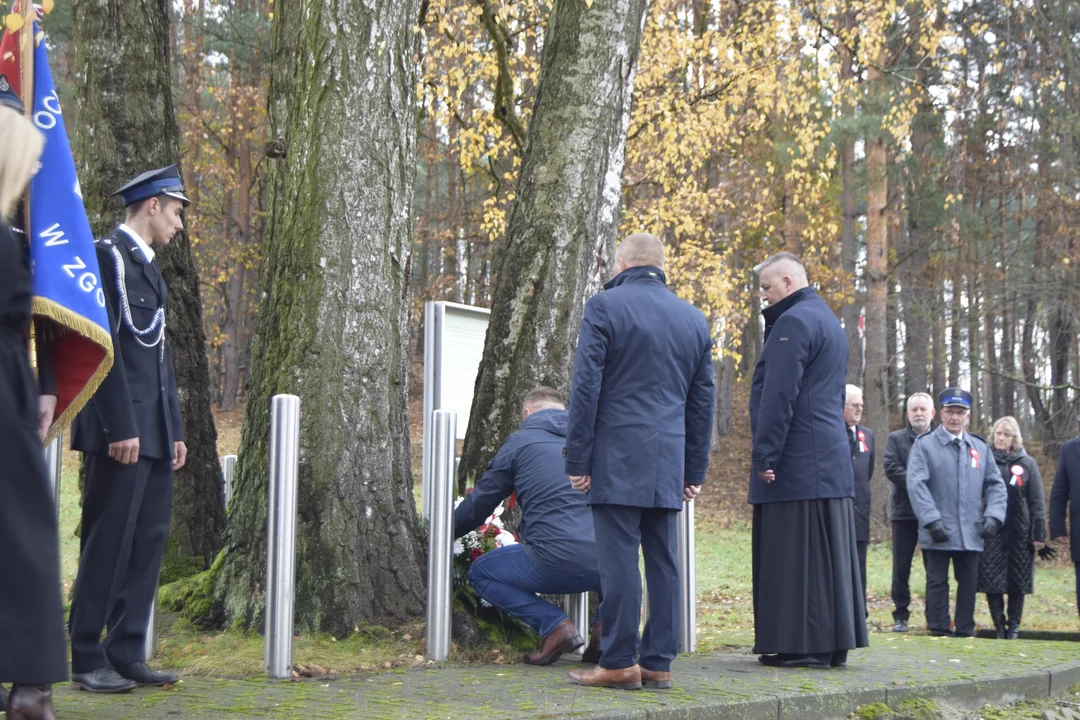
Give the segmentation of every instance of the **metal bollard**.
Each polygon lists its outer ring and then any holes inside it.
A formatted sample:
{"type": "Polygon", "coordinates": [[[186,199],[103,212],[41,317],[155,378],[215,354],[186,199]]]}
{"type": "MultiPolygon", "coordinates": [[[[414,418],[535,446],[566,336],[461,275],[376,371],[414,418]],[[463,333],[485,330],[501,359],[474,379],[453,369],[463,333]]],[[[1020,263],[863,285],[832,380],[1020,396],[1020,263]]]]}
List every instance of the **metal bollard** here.
{"type": "Polygon", "coordinates": [[[579,635],[586,640],[586,645],[579,648],[574,652],[582,654],[588,642],[590,629],[589,614],[589,592],[582,593],[564,595],[564,602],[566,609],[566,613],[575,626],[579,635]]]}
{"type": "Polygon", "coordinates": [[[270,678],[286,678],[291,676],[292,658],[295,561],[299,443],[300,399],[293,395],[275,395],[271,403],[267,568],[265,635],[265,669],[270,678]]]}
{"type": "Polygon", "coordinates": [[[150,612],[146,634],[144,648],[145,660],[149,660],[157,655],[157,643],[158,639],[157,624],[157,615],[156,611],[157,603],[157,586],[155,586],[154,597],[151,603],[150,612]]]}
{"type": "Polygon", "coordinates": [[[220,460],[223,472],[224,484],[224,498],[226,509],[231,501],[233,491],[233,484],[237,459],[237,455],[225,455],[220,460]]]}
{"type": "Polygon", "coordinates": [[[453,545],[454,475],[457,414],[450,411],[437,410],[432,413],[432,483],[430,495],[431,505],[429,533],[428,586],[426,643],[427,656],[438,663],[448,659],[451,642],[451,596],[453,572],[453,545]]]}
{"type": "Polygon", "coordinates": [[[694,501],[684,502],[684,507],[678,518],[677,549],[679,564],[680,597],[681,607],[680,617],[679,652],[696,652],[696,570],[694,501]]]}
{"type": "Polygon", "coordinates": [[[47,447],[45,451],[49,477],[52,484],[52,488],[54,499],[54,504],[59,514],[60,506],[60,497],[63,442],[63,433],[61,430],[47,447]]]}

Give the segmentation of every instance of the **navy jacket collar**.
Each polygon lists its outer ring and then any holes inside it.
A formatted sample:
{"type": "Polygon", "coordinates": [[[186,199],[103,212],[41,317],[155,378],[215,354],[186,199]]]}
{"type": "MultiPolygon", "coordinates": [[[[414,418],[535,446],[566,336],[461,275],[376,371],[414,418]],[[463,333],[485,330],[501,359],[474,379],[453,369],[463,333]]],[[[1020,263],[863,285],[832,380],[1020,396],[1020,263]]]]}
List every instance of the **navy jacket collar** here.
{"type": "Polygon", "coordinates": [[[520,430],[533,429],[538,429],[547,431],[562,437],[567,435],[568,410],[563,409],[549,408],[536,411],[524,419],[519,427],[520,430]]]}
{"type": "Polygon", "coordinates": [[[798,303],[818,296],[813,288],[808,286],[793,293],[782,300],[763,309],[762,313],[768,325],[772,325],[785,312],[798,303]]]}
{"type": "Polygon", "coordinates": [[[659,282],[666,286],[666,277],[662,269],[652,266],[637,266],[628,268],[609,281],[604,286],[605,290],[627,283],[644,282],[659,282]]]}

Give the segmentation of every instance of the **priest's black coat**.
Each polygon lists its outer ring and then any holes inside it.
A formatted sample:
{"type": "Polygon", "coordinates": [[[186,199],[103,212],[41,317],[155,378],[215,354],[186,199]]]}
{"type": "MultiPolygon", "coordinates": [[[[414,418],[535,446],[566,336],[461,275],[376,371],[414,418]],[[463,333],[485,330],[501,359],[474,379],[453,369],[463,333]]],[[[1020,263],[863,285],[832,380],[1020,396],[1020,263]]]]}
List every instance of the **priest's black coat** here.
{"type": "Polygon", "coordinates": [[[57,517],[46,469],[37,420],[38,393],[30,366],[26,336],[30,319],[31,287],[29,270],[21,244],[9,227],[0,219],[0,458],[4,462],[0,477],[0,560],[4,578],[0,585],[0,683],[45,684],[67,679],[67,662],[61,594],[57,517]]]}

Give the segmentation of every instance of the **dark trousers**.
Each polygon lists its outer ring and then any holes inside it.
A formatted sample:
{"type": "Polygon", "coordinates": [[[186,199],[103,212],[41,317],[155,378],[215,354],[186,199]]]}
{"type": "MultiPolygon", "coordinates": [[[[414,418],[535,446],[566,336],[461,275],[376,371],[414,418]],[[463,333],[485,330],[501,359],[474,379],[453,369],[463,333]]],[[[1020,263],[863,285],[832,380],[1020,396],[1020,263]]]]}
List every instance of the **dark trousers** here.
{"type": "Polygon", "coordinates": [[[894,603],[893,617],[895,622],[907,622],[909,618],[909,607],[911,599],[909,581],[913,559],[918,540],[918,520],[892,520],[892,550],[893,554],[891,596],[894,603]]]}
{"type": "Polygon", "coordinates": [[[977,582],[979,552],[957,551],[940,551],[923,549],[923,557],[926,574],[926,618],[931,633],[941,635],[950,634],[949,593],[949,564],[951,559],[957,588],[955,615],[956,627],[955,633],[959,636],[973,636],[975,628],[974,613],[977,582]]]}
{"type": "Polygon", "coordinates": [[[680,620],[680,588],[677,557],[677,510],[608,505],[591,505],[595,534],[601,554],[599,568],[603,600],[597,617],[602,624],[602,656],[598,665],[610,669],[621,669],[640,663],[641,667],[654,671],[667,672],[678,650],[678,632],[680,620]],[[643,554],[649,597],[649,615],[640,638],[638,632],[641,614],[642,592],[638,561],[639,546],[643,554]]]}
{"type": "Polygon", "coordinates": [[[80,564],[72,598],[69,626],[71,640],[73,673],[84,673],[107,665],[121,666],[145,660],[145,637],[151,609],[155,596],[163,551],[168,534],[173,484],[171,460],[141,458],[133,465],[121,465],[102,453],[85,453],[86,479],[82,515],[80,564]],[[107,627],[109,631],[102,642],[101,631],[107,627]]]}
{"type": "Polygon", "coordinates": [[[525,622],[543,637],[547,637],[557,626],[568,619],[564,612],[537,594],[574,594],[600,590],[600,575],[572,575],[552,572],[533,563],[524,545],[516,544],[492,550],[482,555],[471,564],[469,571],[469,581],[485,600],[525,622]]]}
{"type": "Polygon", "coordinates": [[[1076,578],[1076,593],[1078,613],[1080,613],[1080,562],[1074,562],[1074,570],[1076,578]]]}
{"type": "Polygon", "coordinates": [[[862,583],[862,587],[864,595],[864,602],[867,591],[867,572],[866,570],[868,541],[856,541],[856,545],[858,558],[859,567],[862,583]]]}

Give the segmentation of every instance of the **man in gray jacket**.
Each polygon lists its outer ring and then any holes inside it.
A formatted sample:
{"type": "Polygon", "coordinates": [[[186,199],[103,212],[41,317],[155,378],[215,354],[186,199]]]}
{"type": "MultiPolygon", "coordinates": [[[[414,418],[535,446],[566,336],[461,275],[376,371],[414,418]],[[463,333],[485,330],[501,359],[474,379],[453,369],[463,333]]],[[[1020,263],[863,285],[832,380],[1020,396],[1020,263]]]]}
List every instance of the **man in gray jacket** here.
{"type": "Polygon", "coordinates": [[[983,439],[964,430],[970,416],[972,395],[956,387],[944,390],[939,397],[942,423],[937,429],[918,438],[911,449],[907,470],[907,490],[920,527],[919,536],[926,573],[926,616],[931,635],[973,636],[978,560],[983,547],[983,538],[997,533],[1005,520],[1007,492],[989,446],[983,439]],[[956,620],[955,634],[950,630],[948,573],[950,559],[957,579],[956,620]]]}

